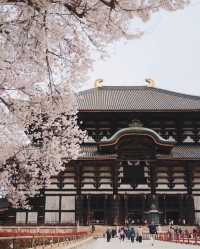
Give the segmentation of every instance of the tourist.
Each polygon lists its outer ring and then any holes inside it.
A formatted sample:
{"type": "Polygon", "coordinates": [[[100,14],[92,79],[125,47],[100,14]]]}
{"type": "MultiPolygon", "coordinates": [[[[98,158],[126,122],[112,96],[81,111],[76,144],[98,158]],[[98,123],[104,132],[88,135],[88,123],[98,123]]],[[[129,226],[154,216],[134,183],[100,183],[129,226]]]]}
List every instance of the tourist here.
{"type": "Polygon", "coordinates": [[[112,231],[112,237],[113,239],[116,235],[116,229],[113,228],[112,231]]]}
{"type": "Polygon", "coordinates": [[[155,237],[155,236],[157,233],[157,229],[155,224],[153,223],[155,222],[151,222],[151,225],[150,223],[149,228],[150,238],[152,246],[154,245],[155,237]]]}
{"type": "Polygon", "coordinates": [[[130,237],[132,244],[134,241],[135,235],[135,231],[134,227],[131,227],[130,232],[131,230],[131,234],[130,237]]]}
{"type": "Polygon", "coordinates": [[[137,240],[140,244],[142,241],[143,233],[143,229],[140,225],[137,230],[137,240]]]}
{"type": "Polygon", "coordinates": [[[106,238],[107,242],[110,242],[111,236],[111,229],[109,227],[106,231],[106,238]]]}
{"type": "Polygon", "coordinates": [[[130,240],[131,236],[131,228],[129,227],[127,231],[127,239],[130,240]]]}
{"type": "Polygon", "coordinates": [[[124,241],[125,237],[125,233],[124,228],[121,228],[120,231],[120,240],[123,241],[124,241]]]}
{"type": "Polygon", "coordinates": [[[169,229],[170,239],[173,241],[175,239],[175,235],[174,226],[172,225],[170,225],[169,229]]]}
{"type": "Polygon", "coordinates": [[[119,239],[120,237],[120,229],[117,225],[116,234],[116,235],[119,239]]]}
{"type": "Polygon", "coordinates": [[[91,227],[91,232],[94,233],[95,231],[95,227],[93,223],[91,227]]]}

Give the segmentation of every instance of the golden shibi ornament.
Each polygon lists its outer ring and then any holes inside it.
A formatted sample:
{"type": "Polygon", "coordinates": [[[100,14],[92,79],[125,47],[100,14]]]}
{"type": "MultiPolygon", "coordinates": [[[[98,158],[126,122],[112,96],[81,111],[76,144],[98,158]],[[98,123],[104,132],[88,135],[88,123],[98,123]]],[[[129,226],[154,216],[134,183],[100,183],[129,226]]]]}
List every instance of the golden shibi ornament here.
{"type": "Polygon", "coordinates": [[[145,79],[146,83],[147,83],[147,87],[155,87],[156,85],[155,81],[151,79],[147,78],[149,79],[145,79]]]}

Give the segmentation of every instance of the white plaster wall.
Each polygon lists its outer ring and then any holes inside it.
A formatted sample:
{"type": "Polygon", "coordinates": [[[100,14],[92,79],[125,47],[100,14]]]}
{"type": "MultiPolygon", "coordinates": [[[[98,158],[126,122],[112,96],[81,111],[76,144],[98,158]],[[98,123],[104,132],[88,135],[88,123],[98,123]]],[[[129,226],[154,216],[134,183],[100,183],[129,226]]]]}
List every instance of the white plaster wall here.
{"type": "Polygon", "coordinates": [[[45,212],[45,223],[48,224],[55,224],[59,223],[59,213],[57,212],[45,212]]]}
{"type": "Polygon", "coordinates": [[[16,215],[16,223],[19,224],[25,224],[26,222],[26,212],[17,212],[16,215]]]}
{"type": "Polygon", "coordinates": [[[62,196],[61,199],[61,209],[64,210],[75,210],[75,196],[62,196]]]}
{"type": "Polygon", "coordinates": [[[37,212],[28,212],[28,223],[31,224],[37,224],[37,220],[38,214],[37,212]]]}
{"type": "Polygon", "coordinates": [[[58,210],[59,208],[59,196],[46,196],[45,205],[45,209],[48,210],[58,210]]]}
{"type": "Polygon", "coordinates": [[[75,212],[62,212],[61,215],[61,223],[73,223],[74,225],[75,221],[75,212]]]}
{"type": "MultiPolygon", "coordinates": [[[[200,196],[195,196],[193,197],[194,199],[194,203],[195,211],[197,210],[200,211],[200,196]]],[[[195,220],[197,224],[200,224],[200,212],[195,212],[195,216],[195,220]]]]}

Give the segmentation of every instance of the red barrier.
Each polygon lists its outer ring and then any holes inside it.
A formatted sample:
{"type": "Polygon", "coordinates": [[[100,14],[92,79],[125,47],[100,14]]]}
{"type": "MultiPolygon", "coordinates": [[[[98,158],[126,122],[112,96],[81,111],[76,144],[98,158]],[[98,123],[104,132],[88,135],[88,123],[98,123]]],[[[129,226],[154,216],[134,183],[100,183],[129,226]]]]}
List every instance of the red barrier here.
{"type": "Polygon", "coordinates": [[[90,233],[86,232],[68,232],[42,233],[22,232],[10,232],[0,231],[0,248],[7,249],[13,248],[14,249],[19,249],[35,248],[38,246],[42,246],[44,247],[48,245],[63,243],[66,245],[73,243],[86,238],[89,237],[90,233]]]}
{"type": "Polygon", "coordinates": [[[77,237],[77,238],[81,236],[89,234],[86,232],[59,232],[49,233],[45,233],[37,232],[39,233],[33,232],[14,232],[0,231],[0,237],[33,237],[31,236],[38,237],[36,236],[43,237],[55,237],[53,236],[60,237],[77,237]]]}
{"type": "Polygon", "coordinates": [[[200,245],[200,234],[192,233],[183,233],[179,234],[167,232],[165,233],[159,233],[157,236],[157,240],[172,242],[177,243],[185,244],[196,245],[200,245]]]}

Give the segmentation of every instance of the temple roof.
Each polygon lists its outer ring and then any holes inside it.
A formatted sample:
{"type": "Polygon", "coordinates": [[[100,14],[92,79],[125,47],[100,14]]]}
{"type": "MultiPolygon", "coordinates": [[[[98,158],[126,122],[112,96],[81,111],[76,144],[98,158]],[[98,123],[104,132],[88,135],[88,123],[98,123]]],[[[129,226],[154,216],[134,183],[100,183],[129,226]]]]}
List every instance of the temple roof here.
{"type": "MultiPolygon", "coordinates": [[[[175,145],[170,154],[168,155],[163,155],[165,156],[159,155],[157,157],[158,159],[169,160],[177,160],[182,159],[187,160],[200,160],[200,145],[184,144],[182,145],[175,145]]],[[[114,160],[118,158],[117,154],[107,152],[103,153],[98,151],[98,147],[96,143],[90,144],[81,145],[82,151],[81,155],[79,159],[82,160],[114,160]]]]}
{"type": "Polygon", "coordinates": [[[98,88],[94,88],[80,92],[79,91],[78,98],[78,105],[80,111],[142,111],[200,111],[200,97],[174,92],[153,87],[141,86],[103,86],[98,88]]]}

